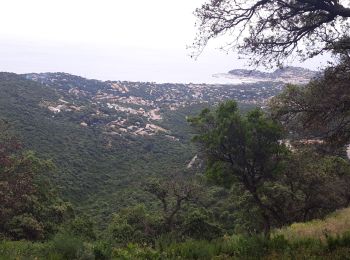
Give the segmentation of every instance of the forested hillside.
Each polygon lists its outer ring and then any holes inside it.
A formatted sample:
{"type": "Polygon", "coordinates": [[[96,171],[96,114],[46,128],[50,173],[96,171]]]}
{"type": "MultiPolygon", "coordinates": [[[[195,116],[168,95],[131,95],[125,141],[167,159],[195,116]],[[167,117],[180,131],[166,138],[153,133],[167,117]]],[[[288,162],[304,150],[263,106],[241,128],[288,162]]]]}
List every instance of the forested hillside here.
{"type": "MultiPolygon", "coordinates": [[[[150,195],[144,191],[143,186],[147,179],[153,177],[163,177],[176,173],[196,170],[188,169],[188,165],[196,154],[191,138],[193,131],[185,118],[195,115],[203,108],[225,98],[225,94],[228,90],[234,95],[242,95],[242,86],[218,87],[211,90],[209,85],[203,89],[209,93],[193,96],[185,85],[156,85],[149,83],[115,83],[90,80],[67,74],[19,75],[8,73],[1,73],[0,86],[2,94],[0,98],[1,119],[6,120],[14,133],[23,143],[25,148],[35,151],[40,158],[53,160],[57,169],[48,176],[64,198],[70,201],[79,209],[96,218],[97,222],[103,223],[102,219],[108,219],[111,213],[124,207],[140,203],[153,204],[150,195]],[[109,104],[119,104],[117,108],[109,104]]],[[[254,106],[257,94],[261,105],[267,93],[262,96],[247,87],[252,96],[242,96],[242,108],[247,109],[254,106]]],[[[271,95],[280,90],[272,84],[271,95]]],[[[261,88],[258,83],[252,88],[261,88]]]]}
{"type": "MultiPolygon", "coordinates": [[[[35,151],[40,157],[53,160],[56,165],[57,169],[51,178],[65,198],[70,200],[79,207],[86,205],[93,208],[93,213],[115,210],[124,206],[138,202],[145,201],[145,196],[139,186],[141,182],[151,176],[161,176],[184,168],[194,155],[188,139],[184,142],[175,141],[162,135],[140,137],[129,135],[122,136],[105,134],[103,127],[84,127],[80,123],[85,117],[90,116],[91,110],[87,109],[76,113],[68,111],[57,115],[45,107],[45,103],[56,103],[62,96],[62,92],[57,90],[26,79],[22,76],[2,73],[0,81],[1,95],[0,99],[1,117],[8,122],[27,148],[35,151]]],[[[82,100],[81,103],[88,107],[93,105],[87,100],[82,100]]],[[[179,120],[185,121],[184,117],[179,120]]]]}

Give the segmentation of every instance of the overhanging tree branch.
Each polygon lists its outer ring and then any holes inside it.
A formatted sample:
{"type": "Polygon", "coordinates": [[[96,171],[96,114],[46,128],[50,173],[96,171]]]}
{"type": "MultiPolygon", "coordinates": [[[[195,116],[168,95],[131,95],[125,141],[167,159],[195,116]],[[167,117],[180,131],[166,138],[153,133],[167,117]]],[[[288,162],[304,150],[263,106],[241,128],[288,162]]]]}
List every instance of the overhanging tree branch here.
{"type": "Polygon", "coordinates": [[[233,37],[227,49],[236,48],[242,54],[252,54],[252,62],[268,65],[272,62],[279,65],[283,63],[283,60],[295,52],[304,58],[311,57],[324,51],[332,50],[334,43],[341,39],[347,38],[350,27],[346,21],[350,16],[350,9],[346,5],[350,1],[328,0],[262,0],[258,1],[228,0],[211,0],[195,11],[196,16],[199,18],[198,33],[194,45],[195,54],[199,54],[206,45],[208,41],[223,34],[227,34],[233,37]]]}

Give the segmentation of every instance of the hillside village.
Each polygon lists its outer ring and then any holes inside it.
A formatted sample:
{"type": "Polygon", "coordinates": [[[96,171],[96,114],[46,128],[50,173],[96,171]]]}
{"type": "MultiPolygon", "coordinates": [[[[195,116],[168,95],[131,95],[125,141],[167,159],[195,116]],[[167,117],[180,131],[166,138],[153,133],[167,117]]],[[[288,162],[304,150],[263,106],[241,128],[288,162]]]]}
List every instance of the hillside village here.
{"type": "MultiPolygon", "coordinates": [[[[187,84],[160,84],[148,82],[106,81],[91,80],[64,73],[43,73],[39,74],[26,74],[25,78],[42,83],[56,90],[60,98],[54,102],[45,100],[39,105],[49,110],[54,116],[61,113],[75,113],[77,122],[82,127],[103,127],[106,134],[111,135],[121,135],[130,134],[140,136],[148,136],[158,134],[163,134],[173,140],[178,139],[171,135],[171,129],[166,129],[158,124],[163,120],[163,113],[167,111],[175,111],[182,108],[198,104],[214,105],[228,99],[234,99],[241,103],[262,106],[272,97],[281,92],[284,86],[284,82],[272,81],[259,81],[251,84],[229,85],[187,84]]],[[[308,73],[305,78],[310,77],[308,73]]]]}

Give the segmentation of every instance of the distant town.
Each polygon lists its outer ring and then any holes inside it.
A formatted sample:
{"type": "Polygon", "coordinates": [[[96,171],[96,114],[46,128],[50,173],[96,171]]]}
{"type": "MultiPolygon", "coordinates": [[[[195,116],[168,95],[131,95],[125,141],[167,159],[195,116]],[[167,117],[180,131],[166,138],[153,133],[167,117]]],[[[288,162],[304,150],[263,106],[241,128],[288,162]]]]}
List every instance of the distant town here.
{"type": "Polygon", "coordinates": [[[40,105],[52,112],[53,116],[62,113],[75,113],[79,116],[75,120],[83,127],[99,126],[105,128],[105,134],[120,135],[129,134],[141,136],[153,135],[162,133],[173,140],[178,139],[171,135],[171,130],[159,126],[157,122],[162,121],[164,111],[172,111],[198,104],[214,105],[225,100],[233,99],[243,104],[249,104],[263,107],[269,99],[282,91],[288,78],[292,82],[305,82],[315,75],[315,73],[304,69],[291,67],[282,71],[280,70],[270,74],[265,73],[240,70],[230,71],[230,75],[242,78],[242,84],[232,85],[188,84],[159,84],[147,82],[105,81],[91,80],[64,73],[25,74],[26,78],[42,83],[49,87],[54,88],[61,97],[55,101],[42,100],[40,105]],[[248,79],[249,83],[244,83],[244,79],[248,79]]]}

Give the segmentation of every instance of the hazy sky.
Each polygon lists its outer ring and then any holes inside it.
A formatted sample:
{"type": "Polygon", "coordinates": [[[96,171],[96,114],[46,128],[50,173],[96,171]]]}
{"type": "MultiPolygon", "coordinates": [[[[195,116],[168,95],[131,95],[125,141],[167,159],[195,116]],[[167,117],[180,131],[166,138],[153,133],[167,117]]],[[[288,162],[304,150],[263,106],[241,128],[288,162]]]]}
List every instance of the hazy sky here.
{"type": "MultiPolygon", "coordinates": [[[[0,71],[9,71],[18,73],[39,72],[53,72],[60,71],[98,79],[168,82],[214,82],[218,80],[210,76],[215,73],[227,72],[232,69],[244,67],[246,62],[238,59],[234,54],[227,54],[217,50],[220,42],[213,42],[205,50],[198,60],[194,60],[189,57],[190,51],[185,48],[191,44],[196,33],[194,11],[196,7],[200,7],[204,0],[51,0],[0,0],[0,7],[2,11],[0,18],[0,71]]],[[[311,68],[317,68],[319,61],[309,61],[303,66],[311,68]]]]}

